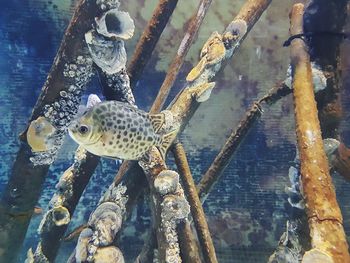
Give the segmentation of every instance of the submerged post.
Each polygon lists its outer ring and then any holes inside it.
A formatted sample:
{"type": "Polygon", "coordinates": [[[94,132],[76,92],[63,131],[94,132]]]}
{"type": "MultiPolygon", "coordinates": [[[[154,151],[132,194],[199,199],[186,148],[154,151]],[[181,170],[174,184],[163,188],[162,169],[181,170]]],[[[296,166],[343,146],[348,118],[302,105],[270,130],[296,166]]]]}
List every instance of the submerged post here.
{"type": "MultiPolygon", "coordinates": [[[[312,249],[304,254],[303,263],[313,262],[328,262],[341,263],[350,262],[350,256],[348,250],[348,246],[343,227],[343,221],[340,209],[337,202],[335,192],[329,172],[328,162],[324,151],[313,88],[310,59],[305,46],[304,40],[297,38],[292,41],[291,46],[291,61],[293,73],[293,82],[297,140],[301,164],[301,180],[307,215],[309,224],[312,249]]],[[[292,9],[291,14],[291,23],[290,32],[292,36],[303,33],[303,24],[304,4],[295,4],[292,9]]]]}

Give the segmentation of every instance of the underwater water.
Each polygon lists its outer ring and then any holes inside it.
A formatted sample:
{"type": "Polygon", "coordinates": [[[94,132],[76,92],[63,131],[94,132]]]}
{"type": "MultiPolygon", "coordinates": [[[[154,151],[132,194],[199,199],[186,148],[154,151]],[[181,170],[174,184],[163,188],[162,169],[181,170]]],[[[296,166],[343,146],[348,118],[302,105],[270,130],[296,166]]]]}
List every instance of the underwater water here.
{"type": "MultiPolygon", "coordinates": [[[[296,152],[296,142],[293,97],[288,95],[269,107],[265,107],[261,118],[255,124],[234,155],[220,180],[214,187],[203,205],[219,262],[266,262],[275,250],[288,220],[303,212],[289,205],[286,187],[290,187],[289,170],[294,163],[296,152]]],[[[216,86],[207,102],[202,103],[179,138],[185,148],[193,177],[197,183],[210,165],[233,129],[235,129],[253,102],[262,97],[275,83],[285,80],[290,61],[290,48],[281,46],[289,36],[289,12],[294,1],[273,0],[223,71],[215,78],[216,86]]],[[[8,1],[0,0],[0,193],[4,192],[20,145],[19,134],[25,130],[33,108],[40,93],[76,4],[75,0],[16,0],[8,1]]],[[[186,30],[188,20],[198,7],[198,0],[179,0],[176,8],[160,39],[144,72],[133,92],[138,108],[148,111],[166,74],[170,63],[186,30]]],[[[169,104],[184,86],[187,73],[196,65],[201,48],[213,31],[222,32],[238,12],[245,0],[222,0],[213,2],[193,43],[165,106],[169,104]]],[[[35,249],[40,238],[37,230],[61,175],[71,164],[77,145],[67,134],[56,160],[50,167],[37,204],[43,212],[34,214],[30,222],[18,262],[24,262],[29,247],[35,249]]],[[[68,228],[67,233],[86,222],[98,203],[101,196],[112,182],[120,165],[113,160],[102,158],[80,200],[68,228]]],[[[123,229],[118,245],[127,261],[132,263],[142,248],[147,231],[151,224],[149,199],[141,200],[123,229]]],[[[341,76],[339,76],[342,117],[338,130],[339,140],[346,145],[350,146],[350,43],[347,38],[339,44],[341,76]]],[[[134,36],[124,43],[129,60],[144,28],[158,2],[154,0],[121,0],[120,10],[128,11],[135,24],[134,36]]],[[[344,221],[344,230],[350,242],[350,182],[334,171],[332,177],[344,221]]],[[[96,94],[103,99],[99,79],[94,75],[82,97],[81,105],[85,105],[89,94],[96,94]]],[[[55,263],[66,262],[76,245],[76,240],[62,243],[55,263]]],[[[344,22],[344,32],[350,32],[349,16],[344,22]]],[[[177,169],[171,156],[167,162],[170,168],[177,169]]],[[[346,9],[349,15],[349,3],[346,9]]]]}

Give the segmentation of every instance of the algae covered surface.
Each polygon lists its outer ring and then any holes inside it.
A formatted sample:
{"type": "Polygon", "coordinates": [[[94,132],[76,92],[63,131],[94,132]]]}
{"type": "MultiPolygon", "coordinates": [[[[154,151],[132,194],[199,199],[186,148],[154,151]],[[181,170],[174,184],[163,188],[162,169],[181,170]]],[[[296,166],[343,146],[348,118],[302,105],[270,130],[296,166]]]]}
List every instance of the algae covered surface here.
{"type": "MultiPolygon", "coordinates": [[[[286,221],[293,213],[287,199],[284,187],[289,186],[288,170],[295,157],[295,132],[292,96],[288,96],[265,110],[262,116],[242,144],[219,182],[208,197],[204,207],[216,249],[219,262],[266,262],[275,249],[284,230],[286,221]]],[[[187,152],[192,172],[196,180],[204,173],[232,130],[253,102],[264,94],[277,82],[285,79],[289,61],[289,49],[281,46],[289,35],[289,11],[293,1],[283,1],[273,0],[271,5],[251,31],[238,52],[216,79],[216,87],[210,99],[201,105],[180,138],[187,152]]],[[[25,127],[42,85],[45,80],[65,30],[73,13],[75,0],[26,0],[0,1],[0,111],[2,115],[0,122],[1,159],[0,166],[0,193],[4,188],[19,146],[18,135],[25,127]]],[[[170,63],[186,30],[188,20],[197,8],[198,0],[180,0],[134,92],[137,105],[144,110],[148,110],[164,78],[170,63]]],[[[186,74],[198,61],[200,49],[213,31],[221,32],[237,13],[244,1],[219,0],[214,1],[193,44],[170,95],[172,99],[184,85],[186,74]]],[[[89,215],[96,205],[101,195],[112,181],[118,166],[114,161],[102,159],[75,212],[70,229],[87,221],[89,215]]],[[[150,224],[150,215],[146,199],[140,204],[123,231],[121,249],[127,261],[131,262],[141,249],[147,228],[150,224]]],[[[121,9],[128,11],[135,22],[135,36],[125,44],[129,59],[138,40],[158,1],[154,0],[121,1],[121,9]]],[[[59,176],[70,165],[76,146],[68,136],[56,162],[51,166],[38,206],[46,210],[59,176]]],[[[334,179],[338,200],[342,209],[346,233],[350,236],[350,208],[348,204],[350,184],[335,174],[334,179]]],[[[349,78],[350,60],[344,56],[342,62],[343,78],[342,104],[344,113],[350,111],[349,78]]],[[[29,247],[36,245],[39,237],[36,230],[43,214],[39,214],[33,217],[22,252],[22,260],[29,247]]],[[[340,133],[345,145],[350,143],[349,114],[344,114],[340,133]]],[[[63,244],[56,262],[65,262],[75,244],[67,242],[63,244]]],[[[98,80],[94,78],[82,100],[84,104],[90,92],[101,95],[98,80]]],[[[350,51],[350,42],[344,41],[341,47],[341,55],[350,51]]]]}

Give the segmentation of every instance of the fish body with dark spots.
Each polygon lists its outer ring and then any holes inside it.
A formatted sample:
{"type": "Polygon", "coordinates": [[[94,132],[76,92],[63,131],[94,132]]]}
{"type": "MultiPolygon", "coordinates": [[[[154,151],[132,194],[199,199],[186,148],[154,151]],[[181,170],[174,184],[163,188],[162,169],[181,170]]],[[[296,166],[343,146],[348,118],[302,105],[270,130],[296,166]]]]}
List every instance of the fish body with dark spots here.
{"type": "Polygon", "coordinates": [[[126,103],[115,101],[106,101],[98,104],[88,110],[79,118],[71,123],[68,129],[71,137],[80,145],[93,154],[104,157],[116,159],[117,158],[127,160],[139,160],[144,156],[152,146],[156,146],[164,157],[166,151],[176,135],[177,131],[172,131],[167,134],[161,134],[159,131],[164,123],[164,113],[154,114],[150,114],[139,109],[133,107],[126,103]]]}

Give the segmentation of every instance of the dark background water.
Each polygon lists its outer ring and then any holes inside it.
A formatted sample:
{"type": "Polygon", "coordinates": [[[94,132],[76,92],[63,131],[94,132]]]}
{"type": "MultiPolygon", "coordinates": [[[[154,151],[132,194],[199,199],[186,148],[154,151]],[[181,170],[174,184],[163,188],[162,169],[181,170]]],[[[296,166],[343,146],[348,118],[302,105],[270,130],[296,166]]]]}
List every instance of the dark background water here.
{"type": "MultiPolygon", "coordinates": [[[[216,185],[205,203],[206,212],[220,262],[265,262],[276,246],[292,210],[286,201],[285,186],[289,185],[288,170],[295,156],[295,141],[292,99],[290,95],[265,111],[261,120],[255,125],[226,170],[222,180],[216,185]]],[[[25,127],[33,106],[44,82],[64,32],[74,8],[72,1],[18,0],[8,1],[0,0],[0,162],[0,192],[4,189],[19,143],[17,136],[25,127]]],[[[218,78],[217,87],[209,101],[201,106],[180,138],[187,150],[192,171],[197,180],[206,170],[230,132],[236,125],[252,102],[263,94],[277,81],[284,79],[288,63],[289,50],[280,47],[288,35],[288,14],[292,1],[279,1],[275,0],[245,41],[237,55],[218,78]]],[[[184,23],[196,8],[197,1],[181,1],[161,39],[144,75],[134,92],[139,108],[148,109],[165,75],[167,67],[183,35],[184,23]]],[[[197,60],[199,50],[212,31],[221,30],[233,18],[243,1],[215,1],[193,46],[171,96],[175,95],[183,85],[185,74],[197,60]]],[[[101,194],[111,182],[116,172],[117,164],[108,160],[102,160],[75,212],[70,229],[85,222],[98,201],[101,194]]],[[[128,259],[134,257],[142,245],[142,240],[134,238],[142,235],[149,224],[147,201],[136,210],[126,228],[121,248],[128,259]]],[[[70,164],[76,147],[68,137],[58,159],[51,167],[38,206],[46,209],[58,178],[70,164]]],[[[125,44],[130,57],[136,42],[157,1],[122,1],[122,9],[127,10],[135,20],[136,30],[134,38],[125,44]]],[[[349,183],[335,174],[334,179],[338,199],[343,210],[346,232],[350,235],[349,183]]],[[[342,141],[350,145],[349,111],[350,105],[349,80],[344,78],[342,100],[345,114],[341,126],[342,141]]],[[[37,215],[32,220],[23,250],[23,256],[30,246],[36,246],[38,235],[36,230],[43,215],[37,215]]],[[[65,243],[56,262],[64,262],[75,244],[65,243]]],[[[84,98],[90,93],[100,94],[97,80],[93,80],[84,98]]],[[[349,72],[349,58],[344,56],[344,73],[349,72]]],[[[342,54],[347,54],[349,43],[343,43],[342,54]]]]}

